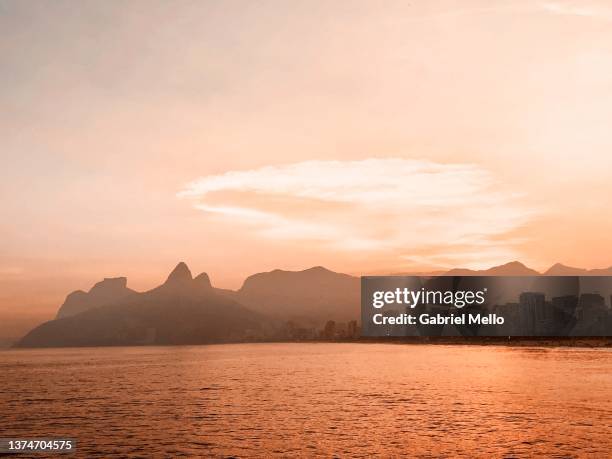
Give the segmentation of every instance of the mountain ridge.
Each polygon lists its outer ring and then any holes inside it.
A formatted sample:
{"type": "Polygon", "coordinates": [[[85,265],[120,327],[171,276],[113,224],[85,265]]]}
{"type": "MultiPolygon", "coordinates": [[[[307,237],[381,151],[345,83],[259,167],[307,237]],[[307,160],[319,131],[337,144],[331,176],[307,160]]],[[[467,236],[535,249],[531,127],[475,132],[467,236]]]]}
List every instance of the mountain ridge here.
{"type": "Polygon", "coordinates": [[[247,331],[259,328],[263,321],[262,317],[231,299],[216,293],[211,285],[207,274],[203,273],[193,278],[186,264],[181,262],[174,269],[163,284],[144,292],[135,292],[106,303],[43,323],[26,334],[18,343],[17,347],[56,347],[155,344],[197,344],[241,340],[247,331]]]}
{"type": "MultiPolygon", "coordinates": [[[[69,294],[59,309],[55,319],[35,327],[20,340],[18,346],[54,346],[140,344],[167,344],[216,342],[244,337],[248,330],[262,329],[263,322],[276,323],[291,321],[310,327],[319,327],[328,320],[347,322],[360,317],[360,277],[332,271],[320,265],[297,271],[277,269],[248,276],[238,290],[214,288],[208,274],[203,272],[194,277],[186,263],[179,262],[161,285],[143,292],[138,292],[127,287],[127,277],[106,278],[95,284],[88,292],[77,290],[69,294]]],[[[585,270],[556,263],[542,274],[516,261],[483,270],[451,269],[442,275],[471,276],[523,276],[580,275],[587,276],[612,275],[612,268],[585,270]]],[[[423,272],[417,275],[428,277],[423,272]]]]}
{"type": "MultiPolygon", "coordinates": [[[[260,298],[264,294],[271,294],[279,297],[271,303],[276,303],[293,295],[278,293],[284,289],[283,283],[299,280],[299,289],[306,298],[311,300],[312,283],[321,283],[320,288],[324,288],[331,282],[353,284],[360,276],[332,271],[322,266],[315,266],[301,270],[290,270],[276,269],[269,271],[256,273],[248,276],[237,290],[216,288],[212,286],[209,275],[204,272],[194,277],[186,263],[181,260],[170,273],[165,282],[156,288],[172,289],[180,289],[194,282],[213,290],[220,295],[253,305],[256,301],[251,296],[260,298]]],[[[518,260],[482,270],[459,268],[443,271],[391,274],[387,275],[422,276],[454,275],[459,276],[486,276],[490,275],[513,276],[586,276],[612,275],[612,267],[591,269],[576,268],[557,263],[541,273],[528,267],[518,260]]],[[[127,278],[123,277],[107,278],[95,284],[88,292],[77,290],[68,294],[55,318],[68,317],[92,308],[117,301],[131,294],[140,293],[127,287],[127,278]]],[[[274,304],[262,307],[262,312],[273,308],[274,304]]]]}

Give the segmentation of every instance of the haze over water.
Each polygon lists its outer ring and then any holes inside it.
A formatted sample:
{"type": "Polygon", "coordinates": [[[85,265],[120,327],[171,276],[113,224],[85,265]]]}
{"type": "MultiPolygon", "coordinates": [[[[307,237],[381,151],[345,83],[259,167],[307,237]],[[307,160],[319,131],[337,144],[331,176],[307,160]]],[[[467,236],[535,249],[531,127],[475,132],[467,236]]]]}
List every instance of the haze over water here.
{"type": "Polygon", "coordinates": [[[612,350],[604,349],[520,348],[489,346],[397,345],[375,344],[240,344],[211,346],[63,349],[5,351],[0,353],[0,372],[3,377],[0,395],[3,417],[2,436],[75,437],[78,442],[77,456],[139,455],[290,456],[309,455],[366,457],[378,452],[381,456],[452,457],[520,457],[538,455],[549,457],[604,457],[612,448],[612,350]]]}

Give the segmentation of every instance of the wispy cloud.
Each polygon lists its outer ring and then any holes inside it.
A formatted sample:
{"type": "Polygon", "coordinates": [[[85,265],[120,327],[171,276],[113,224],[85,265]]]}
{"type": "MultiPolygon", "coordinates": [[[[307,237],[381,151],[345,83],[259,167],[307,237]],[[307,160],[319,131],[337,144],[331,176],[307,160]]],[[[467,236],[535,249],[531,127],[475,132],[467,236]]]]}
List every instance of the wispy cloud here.
{"type": "Polygon", "coordinates": [[[533,216],[533,211],[520,203],[520,195],[515,192],[501,189],[488,171],[473,164],[444,164],[427,161],[392,158],[374,158],[358,161],[309,161],[206,176],[186,185],[178,196],[194,200],[194,206],[204,212],[241,223],[263,237],[274,239],[292,239],[330,246],[338,249],[379,251],[390,254],[400,260],[411,260],[415,263],[443,264],[447,262],[472,261],[485,254],[484,264],[494,261],[507,261],[508,257],[515,255],[515,241],[504,237],[524,224],[533,216]]]}
{"type": "Polygon", "coordinates": [[[588,5],[583,2],[546,2],[541,4],[541,8],[550,13],[558,15],[575,16],[589,18],[597,18],[607,20],[612,20],[612,9],[593,5],[588,5]]]}

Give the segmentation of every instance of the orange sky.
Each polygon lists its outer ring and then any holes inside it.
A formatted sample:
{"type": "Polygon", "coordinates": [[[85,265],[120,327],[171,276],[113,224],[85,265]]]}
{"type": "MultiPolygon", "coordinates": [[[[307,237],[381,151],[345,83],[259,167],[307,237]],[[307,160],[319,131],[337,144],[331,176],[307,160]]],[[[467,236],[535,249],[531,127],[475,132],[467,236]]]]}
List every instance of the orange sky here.
{"type": "Polygon", "coordinates": [[[128,2],[46,3],[27,1],[0,1],[0,142],[1,146],[0,311],[52,314],[70,290],[87,288],[105,276],[127,275],[130,287],[142,290],[156,285],[180,259],[197,271],[207,271],[216,286],[237,287],[249,273],[277,268],[299,269],[319,264],[343,272],[406,271],[458,266],[483,267],[518,259],[539,270],[557,262],[592,268],[612,265],[612,216],[607,205],[612,187],[612,4],[604,2],[385,1],[226,1],[128,2]]]}

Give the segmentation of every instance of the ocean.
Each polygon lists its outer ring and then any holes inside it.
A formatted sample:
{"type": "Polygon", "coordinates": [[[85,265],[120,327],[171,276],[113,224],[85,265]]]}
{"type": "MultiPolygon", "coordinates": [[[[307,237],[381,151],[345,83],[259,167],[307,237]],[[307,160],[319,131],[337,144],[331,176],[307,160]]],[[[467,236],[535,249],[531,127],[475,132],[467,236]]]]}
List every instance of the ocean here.
{"type": "Polygon", "coordinates": [[[77,452],[68,457],[156,456],[267,457],[370,457],[376,454],[385,457],[609,457],[612,446],[612,349],[509,347],[502,346],[346,343],[280,343],[195,346],[8,350],[0,352],[0,403],[2,418],[0,437],[67,437],[77,439],[77,452]]]}

